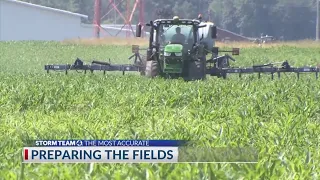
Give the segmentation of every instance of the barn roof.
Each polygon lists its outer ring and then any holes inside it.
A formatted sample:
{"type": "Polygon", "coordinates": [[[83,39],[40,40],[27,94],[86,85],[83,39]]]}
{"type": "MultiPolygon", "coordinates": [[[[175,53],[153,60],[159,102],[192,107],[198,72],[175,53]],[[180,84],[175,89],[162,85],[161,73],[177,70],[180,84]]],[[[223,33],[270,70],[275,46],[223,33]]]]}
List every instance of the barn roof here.
{"type": "Polygon", "coordinates": [[[241,37],[241,38],[249,40],[250,38],[244,36],[233,32],[228,30],[217,27],[217,29],[225,32],[231,34],[235,36],[241,37]]]}
{"type": "Polygon", "coordinates": [[[27,6],[32,7],[38,8],[41,9],[55,12],[60,13],[66,14],[69,15],[76,16],[84,18],[86,18],[87,20],[88,16],[86,15],[75,13],[72,12],[59,9],[52,8],[44,6],[34,4],[26,2],[15,0],[5,0],[5,1],[18,4],[27,6]]]}

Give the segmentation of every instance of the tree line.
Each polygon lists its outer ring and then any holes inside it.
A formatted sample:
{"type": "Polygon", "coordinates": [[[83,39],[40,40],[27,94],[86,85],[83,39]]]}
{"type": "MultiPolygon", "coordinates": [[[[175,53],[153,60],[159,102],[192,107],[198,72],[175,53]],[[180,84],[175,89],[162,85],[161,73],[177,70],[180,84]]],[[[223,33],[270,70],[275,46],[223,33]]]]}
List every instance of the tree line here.
{"type": "MultiPolygon", "coordinates": [[[[262,34],[269,35],[286,40],[310,39],[314,39],[316,34],[316,0],[174,0],[145,0],[145,20],[148,21],[158,18],[171,18],[175,15],[185,18],[196,18],[201,13],[204,19],[212,21],[219,27],[249,37],[258,37],[262,34]]],[[[22,0],[28,2],[88,15],[89,17],[88,23],[92,23],[94,15],[94,0],[22,0]]],[[[124,23],[123,18],[113,11],[103,19],[103,23],[124,23]]],[[[120,2],[123,0],[113,0],[117,4],[120,11],[126,15],[126,1],[120,2]]],[[[101,10],[103,15],[111,9],[107,8],[109,4],[109,0],[102,0],[102,6],[101,10]]],[[[138,10],[133,17],[133,23],[138,23],[138,10]]],[[[134,1],[132,0],[130,6],[133,6],[134,1]]]]}

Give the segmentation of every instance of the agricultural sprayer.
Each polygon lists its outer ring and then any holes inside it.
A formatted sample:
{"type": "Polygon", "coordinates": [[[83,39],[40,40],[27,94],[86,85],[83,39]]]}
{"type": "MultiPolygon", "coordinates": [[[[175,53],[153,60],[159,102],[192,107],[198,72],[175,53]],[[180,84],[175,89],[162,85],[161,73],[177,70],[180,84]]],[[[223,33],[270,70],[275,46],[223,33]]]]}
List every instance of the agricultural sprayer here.
{"type": "MultiPolygon", "coordinates": [[[[239,55],[239,48],[234,48],[229,51],[224,51],[215,46],[215,40],[217,36],[217,28],[213,23],[207,22],[202,22],[197,19],[180,19],[176,16],[172,19],[158,19],[145,25],[150,27],[149,45],[146,49],[146,55],[140,54],[140,47],[136,45],[131,46],[133,54],[129,59],[134,59],[134,64],[113,64],[109,62],[99,61],[94,60],[91,64],[86,64],[78,57],[74,64],[58,65],[45,65],[45,70],[49,73],[50,70],[59,71],[63,71],[67,74],[69,70],[84,71],[85,73],[88,71],[92,72],[97,71],[122,71],[124,75],[126,71],[133,71],[140,72],[142,76],[153,77],[160,76],[166,78],[182,78],[186,80],[201,80],[205,79],[207,75],[226,78],[228,74],[237,73],[241,77],[242,74],[255,73],[259,74],[259,78],[262,73],[270,73],[273,80],[275,73],[280,78],[280,73],[291,72],[297,73],[297,77],[299,78],[300,73],[314,73],[318,79],[319,67],[291,67],[288,61],[277,63],[272,63],[243,68],[234,68],[230,67],[230,60],[235,61],[233,57],[227,54],[219,55],[222,52],[226,53],[230,52],[234,55],[239,55]],[[278,67],[274,66],[277,64],[282,64],[278,67]],[[209,55],[209,59],[205,58],[209,55]]],[[[141,32],[142,24],[136,25],[136,36],[141,38],[141,32]]]]}

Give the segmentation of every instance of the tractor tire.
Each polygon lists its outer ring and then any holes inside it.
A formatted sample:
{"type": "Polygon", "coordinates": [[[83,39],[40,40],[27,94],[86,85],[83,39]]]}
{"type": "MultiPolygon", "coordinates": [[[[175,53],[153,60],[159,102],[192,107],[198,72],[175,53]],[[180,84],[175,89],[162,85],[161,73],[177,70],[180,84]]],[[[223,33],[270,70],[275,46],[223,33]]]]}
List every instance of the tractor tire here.
{"type": "Polygon", "coordinates": [[[143,68],[140,72],[141,77],[142,76],[145,76],[146,74],[146,62],[147,61],[143,60],[142,61],[140,64],[140,66],[144,67],[143,68]]]}
{"type": "Polygon", "coordinates": [[[146,74],[146,72],[144,71],[140,71],[140,75],[143,76],[147,75],[146,74]]]}
{"type": "Polygon", "coordinates": [[[186,80],[190,81],[199,80],[205,80],[206,78],[206,61],[205,57],[203,57],[197,61],[194,61],[189,63],[188,72],[188,76],[186,80]]]}
{"type": "Polygon", "coordinates": [[[159,66],[157,61],[152,60],[150,61],[146,61],[146,63],[145,76],[151,78],[158,76],[159,72],[159,67],[157,66],[159,66]]]}

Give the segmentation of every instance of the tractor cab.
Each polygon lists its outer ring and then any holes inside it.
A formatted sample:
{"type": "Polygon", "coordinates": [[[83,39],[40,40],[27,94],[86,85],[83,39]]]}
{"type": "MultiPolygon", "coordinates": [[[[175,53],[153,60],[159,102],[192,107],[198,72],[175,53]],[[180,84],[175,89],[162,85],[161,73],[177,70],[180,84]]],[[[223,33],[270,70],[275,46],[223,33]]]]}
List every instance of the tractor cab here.
{"type": "MultiPolygon", "coordinates": [[[[210,34],[206,33],[205,32],[205,36],[209,36],[209,38],[216,39],[216,27],[212,24],[203,23],[198,20],[194,19],[181,19],[180,20],[178,16],[174,16],[173,19],[159,19],[152,21],[146,25],[151,27],[150,34],[150,39],[149,43],[153,46],[164,47],[171,44],[175,44],[182,45],[185,50],[190,50],[195,44],[200,42],[203,38],[203,34],[204,30],[210,32],[210,34]]],[[[141,38],[141,25],[137,25],[136,36],[141,38]]]]}
{"type": "Polygon", "coordinates": [[[189,49],[190,51],[192,47],[196,41],[198,41],[199,37],[194,32],[194,28],[192,24],[191,23],[189,24],[160,24],[159,31],[159,32],[154,34],[154,38],[158,38],[160,47],[182,47],[185,54],[189,49]],[[158,36],[160,37],[155,37],[158,36]]]}

